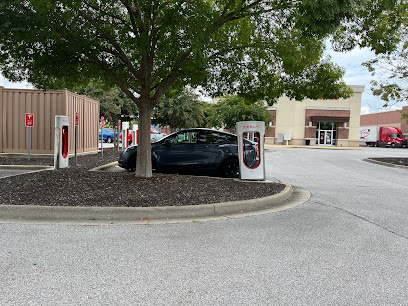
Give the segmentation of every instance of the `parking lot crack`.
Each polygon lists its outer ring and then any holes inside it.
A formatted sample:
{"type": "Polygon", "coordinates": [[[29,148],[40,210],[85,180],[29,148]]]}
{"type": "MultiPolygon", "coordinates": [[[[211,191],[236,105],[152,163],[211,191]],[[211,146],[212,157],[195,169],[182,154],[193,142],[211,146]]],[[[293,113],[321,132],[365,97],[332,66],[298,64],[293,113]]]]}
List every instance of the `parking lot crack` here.
{"type": "Polygon", "coordinates": [[[358,215],[347,210],[342,208],[316,201],[311,201],[313,202],[320,205],[336,209],[346,213],[360,219],[365,221],[382,229],[390,233],[405,239],[406,240],[408,240],[408,237],[395,231],[376,223],[373,221],[358,215]]]}

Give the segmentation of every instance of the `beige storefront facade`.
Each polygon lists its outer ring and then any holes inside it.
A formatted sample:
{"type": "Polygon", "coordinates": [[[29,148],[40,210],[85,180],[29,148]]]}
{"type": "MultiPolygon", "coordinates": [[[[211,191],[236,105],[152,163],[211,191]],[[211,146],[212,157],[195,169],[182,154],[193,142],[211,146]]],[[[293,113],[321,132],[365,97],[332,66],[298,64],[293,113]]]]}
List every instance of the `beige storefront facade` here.
{"type": "Polygon", "coordinates": [[[347,99],[327,100],[312,100],[308,99],[301,101],[290,100],[289,98],[285,97],[280,98],[276,104],[268,110],[273,114],[273,119],[266,132],[266,143],[271,144],[277,144],[323,146],[336,146],[357,147],[359,143],[360,115],[362,94],[364,90],[364,86],[350,85],[354,92],[353,96],[347,99]]]}

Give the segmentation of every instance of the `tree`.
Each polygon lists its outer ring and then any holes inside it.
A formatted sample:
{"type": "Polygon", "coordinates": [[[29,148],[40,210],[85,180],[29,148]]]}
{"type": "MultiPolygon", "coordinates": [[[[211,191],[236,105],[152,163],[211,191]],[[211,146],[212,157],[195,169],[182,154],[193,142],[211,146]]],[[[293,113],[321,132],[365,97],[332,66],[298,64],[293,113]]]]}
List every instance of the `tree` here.
{"type": "Polygon", "coordinates": [[[203,103],[207,103],[198,100],[198,96],[191,90],[185,89],[181,93],[177,91],[169,92],[160,99],[153,112],[153,117],[152,121],[154,124],[158,124],[162,126],[170,126],[171,129],[189,128],[196,127],[203,127],[206,121],[203,103]]]}
{"type": "Polygon", "coordinates": [[[250,102],[239,96],[226,96],[216,103],[212,105],[211,114],[209,120],[209,124],[214,127],[221,128],[234,129],[237,121],[263,121],[267,124],[272,120],[272,114],[267,109],[267,105],[262,101],[250,102]]]}
{"type": "Polygon", "coordinates": [[[150,127],[152,110],[163,95],[170,90],[202,85],[211,95],[240,94],[250,101],[265,100],[271,104],[282,94],[300,100],[306,97],[313,99],[346,97],[353,93],[341,79],[343,70],[322,57],[326,39],[335,32],[338,49],[349,48],[347,37],[359,34],[358,43],[365,43],[379,50],[390,49],[396,42],[394,31],[400,21],[397,8],[402,0],[219,0],[32,0],[9,0],[0,2],[0,68],[4,76],[13,81],[26,80],[39,88],[61,88],[87,84],[91,78],[108,86],[116,85],[137,105],[139,112],[139,144],[136,169],[136,176],[152,177],[151,162],[150,127]],[[381,23],[383,17],[396,23],[381,23]],[[375,36],[376,40],[370,40],[370,32],[375,36]],[[339,31],[341,25],[347,25],[339,31]]]}
{"type": "Polygon", "coordinates": [[[394,104],[402,102],[408,102],[408,24],[407,20],[407,24],[402,28],[401,33],[403,40],[400,44],[397,50],[393,52],[379,55],[375,59],[365,62],[364,64],[372,74],[373,78],[377,76],[378,80],[371,80],[372,85],[371,89],[374,95],[380,96],[384,103],[384,108],[394,104]]]}
{"type": "Polygon", "coordinates": [[[108,90],[101,89],[96,87],[95,85],[91,83],[86,87],[82,87],[78,89],[71,89],[80,94],[86,95],[100,101],[100,110],[101,116],[104,116],[107,122],[117,123],[120,118],[123,121],[128,121],[137,117],[137,113],[138,113],[136,105],[116,86],[113,87],[108,90]]]}

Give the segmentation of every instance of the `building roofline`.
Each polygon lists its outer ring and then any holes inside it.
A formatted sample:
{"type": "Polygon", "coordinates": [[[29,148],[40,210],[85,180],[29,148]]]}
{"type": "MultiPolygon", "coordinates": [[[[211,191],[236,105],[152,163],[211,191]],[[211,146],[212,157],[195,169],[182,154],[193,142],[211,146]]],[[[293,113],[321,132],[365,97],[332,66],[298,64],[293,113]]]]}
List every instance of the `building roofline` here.
{"type": "Polygon", "coordinates": [[[365,86],[366,85],[346,85],[349,86],[356,94],[356,92],[360,93],[364,92],[365,86]]]}

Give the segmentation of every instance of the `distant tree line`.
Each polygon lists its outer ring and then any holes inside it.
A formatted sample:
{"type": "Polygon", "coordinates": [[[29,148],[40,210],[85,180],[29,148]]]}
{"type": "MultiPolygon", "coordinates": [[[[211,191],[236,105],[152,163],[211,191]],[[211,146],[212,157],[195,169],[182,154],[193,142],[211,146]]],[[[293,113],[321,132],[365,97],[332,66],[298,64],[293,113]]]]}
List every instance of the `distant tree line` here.
{"type": "MultiPolygon", "coordinates": [[[[152,123],[163,127],[169,126],[172,131],[185,128],[202,127],[234,130],[236,121],[263,121],[267,123],[272,119],[272,115],[267,109],[267,104],[260,100],[253,102],[239,96],[230,95],[216,99],[213,103],[205,102],[200,100],[198,95],[191,89],[185,89],[181,92],[175,91],[171,91],[162,97],[154,109],[152,119],[152,123]]],[[[86,87],[70,89],[80,94],[83,94],[100,101],[100,110],[101,116],[104,116],[106,121],[114,126],[119,119],[125,121],[138,120],[138,111],[136,106],[118,87],[114,87],[108,90],[101,88],[94,84],[90,84],[86,87]]]]}

